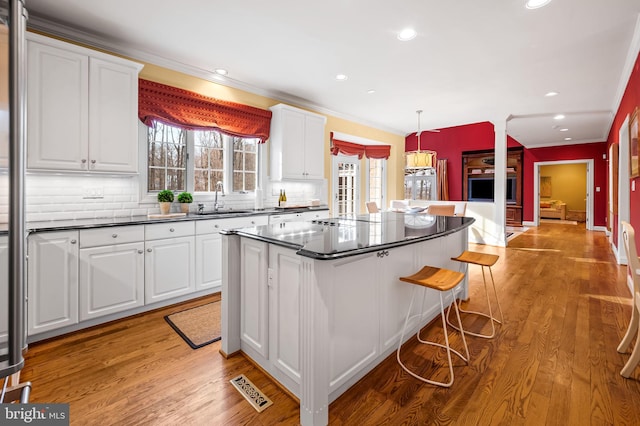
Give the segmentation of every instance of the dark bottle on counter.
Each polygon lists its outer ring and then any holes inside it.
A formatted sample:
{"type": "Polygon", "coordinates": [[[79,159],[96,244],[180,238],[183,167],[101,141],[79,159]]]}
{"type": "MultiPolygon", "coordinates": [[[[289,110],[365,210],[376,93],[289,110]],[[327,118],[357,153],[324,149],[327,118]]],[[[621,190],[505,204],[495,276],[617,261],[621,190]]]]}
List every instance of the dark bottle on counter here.
{"type": "Polygon", "coordinates": [[[278,206],[282,206],[281,205],[284,200],[283,191],[281,188],[278,201],[278,206]]]}
{"type": "Polygon", "coordinates": [[[282,201],[286,203],[287,199],[286,195],[286,191],[284,189],[283,191],[283,199],[282,201]]]}

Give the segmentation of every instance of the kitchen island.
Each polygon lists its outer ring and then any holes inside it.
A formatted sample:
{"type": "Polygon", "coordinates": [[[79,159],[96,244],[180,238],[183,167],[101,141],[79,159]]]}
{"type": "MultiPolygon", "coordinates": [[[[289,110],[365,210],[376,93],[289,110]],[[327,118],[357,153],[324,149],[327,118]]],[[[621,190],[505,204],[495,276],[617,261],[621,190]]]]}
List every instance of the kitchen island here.
{"type": "MultiPolygon", "coordinates": [[[[223,232],[222,337],[222,353],[227,357],[241,350],[300,400],[300,421],[302,425],[327,425],[329,404],[371,370],[397,348],[414,286],[399,281],[398,277],[413,273],[426,264],[458,270],[460,266],[449,259],[467,249],[467,230],[474,218],[383,212],[375,214],[327,219],[316,221],[252,227],[223,232]]],[[[438,293],[421,288],[416,291],[426,291],[424,315],[416,317],[411,326],[414,333],[440,313],[438,293]]],[[[466,279],[461,285],[461,297],[466,298],[466,279]]]]}

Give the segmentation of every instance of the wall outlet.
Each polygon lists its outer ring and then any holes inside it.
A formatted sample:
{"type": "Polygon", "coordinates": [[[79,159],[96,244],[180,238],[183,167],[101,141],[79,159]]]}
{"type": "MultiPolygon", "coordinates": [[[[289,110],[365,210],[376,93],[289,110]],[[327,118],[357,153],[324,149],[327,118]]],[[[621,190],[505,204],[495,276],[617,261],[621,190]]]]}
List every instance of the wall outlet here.
{"type": "Polygon", "coordinates": [[[104,198],[104,192],[103,187],[95,186],[90,186],[86,187],[83,187],[83,199],[100,199],[104,198]]]}

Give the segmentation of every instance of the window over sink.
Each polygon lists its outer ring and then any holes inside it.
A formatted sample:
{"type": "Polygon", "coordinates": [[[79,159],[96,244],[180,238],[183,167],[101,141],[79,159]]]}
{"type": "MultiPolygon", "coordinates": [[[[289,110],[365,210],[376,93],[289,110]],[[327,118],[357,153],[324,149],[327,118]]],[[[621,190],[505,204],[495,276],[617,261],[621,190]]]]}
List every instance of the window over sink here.
{"type": "Polygon", "coordinates": [[[169,189],[176,192],[185,191],[203,195],[215,192],[217,182],[221,182],[226,194],[247,194],[255,191],[259,170],[259,138],[246,138],[227,135],[215,130],[189,130],[155,121],[153,126],[145,127],[146,163],[146,193],[150,196],[163,189],[169,189]]]}

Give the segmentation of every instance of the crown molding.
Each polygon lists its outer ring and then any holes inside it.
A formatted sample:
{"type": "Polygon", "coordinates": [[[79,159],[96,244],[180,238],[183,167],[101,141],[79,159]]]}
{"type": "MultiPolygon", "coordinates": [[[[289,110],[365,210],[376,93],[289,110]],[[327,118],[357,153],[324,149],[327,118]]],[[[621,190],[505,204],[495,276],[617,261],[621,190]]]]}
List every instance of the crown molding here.
{"type": "Polygon", "coordinates": [[[394,128],[383,126],[361,118],[332,110],[295,96],[266,90],[232,78],[216,76],[213,72],[152,53],[126,46],[120,42],[63,24],[35,14],[30,14],[28,22],[28,29],[82,44],[90,47],[125,56],[131,59],[148,63],[199,78],[217,84],[245,91],[250,93],[315,111],[400,136],[404,136],[404,132],[394,128]]]}

